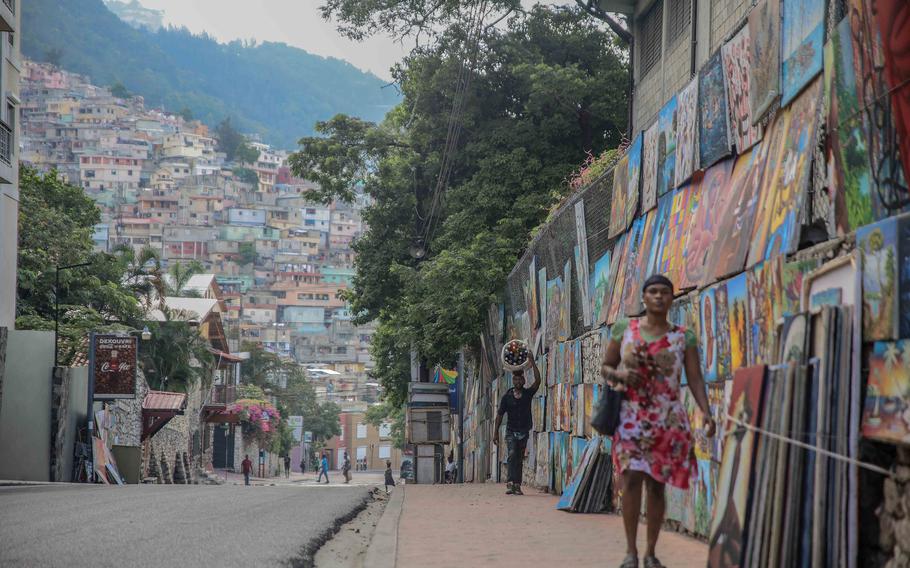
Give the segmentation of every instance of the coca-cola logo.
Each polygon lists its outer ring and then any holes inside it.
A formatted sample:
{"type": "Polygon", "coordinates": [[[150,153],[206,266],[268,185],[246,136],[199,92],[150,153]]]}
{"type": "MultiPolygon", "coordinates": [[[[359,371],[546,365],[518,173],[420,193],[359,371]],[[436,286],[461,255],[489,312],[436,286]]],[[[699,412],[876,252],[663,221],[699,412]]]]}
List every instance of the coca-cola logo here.
{"type": "Polygon", "coordinates": [[[128,371],[132,368],[129,364],[121,362],[115,368],[108,362],[104,362],[101,366],[101,372],[122,372],[128,371]]]}

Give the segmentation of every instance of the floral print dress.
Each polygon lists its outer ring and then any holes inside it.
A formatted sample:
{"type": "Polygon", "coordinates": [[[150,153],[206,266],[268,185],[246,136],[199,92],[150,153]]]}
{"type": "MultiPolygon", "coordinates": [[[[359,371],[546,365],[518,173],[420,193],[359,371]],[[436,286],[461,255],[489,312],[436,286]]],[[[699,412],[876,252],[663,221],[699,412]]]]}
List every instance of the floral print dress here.
{"type": "Polygon", "coordinates": [[[642,335],[638,319],[617,323],[612,328],[611,339],[621,342],[621,361],[624,368],[637,371],[642,378],[636,386],[627,389],[621,407],[620,422],[613,439],[613,460],[619,474],[626,470],[645,472],[660,483],[667,483],[681,489],[688,489],[691,475],[695,473],[695,461],[691,451],[693,443],[687,414],[680,399],[680,385],[686,347],[696,343],[694,334],[675,324],[664,336],[648,341],[642,335]]]}

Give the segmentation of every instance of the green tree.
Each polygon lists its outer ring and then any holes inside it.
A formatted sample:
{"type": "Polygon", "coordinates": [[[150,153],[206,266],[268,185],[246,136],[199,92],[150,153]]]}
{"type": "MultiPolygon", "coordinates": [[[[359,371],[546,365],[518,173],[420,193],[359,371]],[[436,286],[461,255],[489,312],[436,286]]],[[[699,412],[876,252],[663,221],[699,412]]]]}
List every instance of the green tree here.
{"type": "Polygon", "coordinates": [[[274,375],[285,368],[285,363],[281,360],[279,356],[266,350],[261,344],[247,341],[241,343],[241,351],[249,353],[250,357],[241,363],[241,378],[244,383],[263,388],[270,386],[269,379],[274,375]]]}
{"type": "Polygon", "coordinates": [[[276,396],[283,406],[287,408],[290,415],[298,415],[303,417],[304,430],[312,432],[315,440],[323,442],[341,433],[339,416],[340,408],[332,402],[319,402],[314,387],[309,381],[302,367],[293,363],[288,370],[288,377],[287,388],[276,391],[276,396]]]}
{"type": "Polygon", "coordinates": [[[256,263],[258,256],[255,249],[255,243],[251,242],[241,242],[238,247],[239,251],[239,255],[238,260],[241,265],[254,264],[256,263]]]}
{"type": "Polygon", "coordinates": [[[225,153],[228,161],[233,161],[236,156],[236,152],[239,146],[244,143],[245,137],[233,126],[231,117],[226,117],[214,128],[214,133],[217,140],[217,150],[225,153]]]}
{"type": "Polygon", "coordinates": [[[194,120],[194,115],[192,110],[189,107],[185,106],[178,113],[184,120],[188,122],[194,120]]]}
{"type": "Polygon", "coordinates": [[[260,155],[260,151],[251,146],[246,140],[237,147],[235,153],[235,157],[240,163],[252,165],[256,163],[260,155]]]}
{"type": "Polygon", "coordinates": [[[197,260],[193,260],[187,263],[175,263],[169,270],[165,279],[165,288],[167,295],[179,297],[198,297],[201,295],[197,291],[185,289],[193,275],[202,274],[205,270],[204,264],[197,260]]]}
{"type": "Polygon", "coordinates": [[[139,353],[141,365],[146,379],[151,389],[181,392],[187,392],[193,387],[199,385],[204,389],[210,387],[214,365],[214,359],[209,349],[209,342],[200,335],[198,328],[181,319],[183,315],[164,308],[165,322],[147,322],[151,333],[151,339],[142,342],[139,353]]]}
{"type": "MultiPolygon", "coordinates": [[[[399,405],[405,399],[412,348],[429,362],[450,361],[459,348],[475,343],[489,304],[495,301],[535,227],[545,220],[549,210],[571,191],[566,180],[585,158],[619,146],[626,124],[628,61],[618,37],[582,10],[538,7],[511,15],[507,31],[487,27],[474,55],[469,30],[453,18],[432,46],[414,50],[394,72],[404,99],[378,126],[340,115],[315,127],[321,136],[303,138],[289,162],[295,175],[320,182],[320,189],[309,196],[324,201],[351,199],[357,191],[368,194],[373,204],[363,212],[368,231],[353,244],[357,257],[353,289],[345,295],[358,322],[379,321],[372,345],[377,375],[391,404],[399,405]]],[[[334,2],[336,6],[369,8],[358,21],[353,13],[344,15],[359,26],[375,17],[378,2],[334,2]]],[[[456,2],[441,2],[455,10],[456,2]]]]}
{"type": "Polygon", "coordinates": [[[254,186],[258,186],[259,182],[259,178],[257,173],[253,170],[247,168],[239,167],[235,167],[232,172],[236,178],[245,183],[250,184],[254,186]]]}
{"type": "Polygon", "coordinates": [[[118,81],[113,83],[110,88],[111,94],[115,97],[123,99],[127,99],[132,96],[128,89],[124,86],[122,82],[118,81]]]}

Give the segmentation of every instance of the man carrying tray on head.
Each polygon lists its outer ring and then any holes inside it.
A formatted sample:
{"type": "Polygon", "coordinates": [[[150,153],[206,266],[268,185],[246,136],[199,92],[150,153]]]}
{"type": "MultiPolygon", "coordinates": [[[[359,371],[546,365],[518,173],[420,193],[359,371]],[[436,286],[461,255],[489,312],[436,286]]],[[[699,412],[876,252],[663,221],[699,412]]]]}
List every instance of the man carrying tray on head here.
{"type": "Polygon", "coordinates": [[[531,408],[533,396],[537,391],[541,382],[541,377],[536,362],[533,357],[529,357],[535,380],[529,388],[525,388],[525,378],[523,370],[514,371],[512,378],[513,387],[504,394],[499,405],[494,432],[494,444],[499,446],[499,434],[503,416],[508,413],[506,436],[508,459],[508,465],[507,494],[522,495],[521,487],[523,459],[528,440],[529,433],[533,426],[531,408]]]}

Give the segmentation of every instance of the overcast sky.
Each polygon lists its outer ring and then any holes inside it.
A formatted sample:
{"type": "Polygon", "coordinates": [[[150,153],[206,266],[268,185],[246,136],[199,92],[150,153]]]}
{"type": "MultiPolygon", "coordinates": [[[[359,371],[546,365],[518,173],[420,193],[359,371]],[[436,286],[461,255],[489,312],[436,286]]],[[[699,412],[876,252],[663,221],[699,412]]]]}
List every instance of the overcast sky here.
{"type": "MultiPolygon", "coordinates": [[[[241,39],[284,42],[318,55],[335,57],[346,60],[361,69],[368,70],[385,79],[390,79],[389,68],[410,49],[410,45],[401,45],[386,37],[375,37],[360,43],[349,41],[336,32],[335,25],[322,19],[318,8],[322,0],[139,0],[144,7],[165,10],[165,23],[186,27],[197,33],[205,31],[222,42],[241,39]]],[[[567,4],[566,0],[545,0],[544,3],[567,4]]],[[[529,7],[535,0],[523,0],[529,7]]]]}

